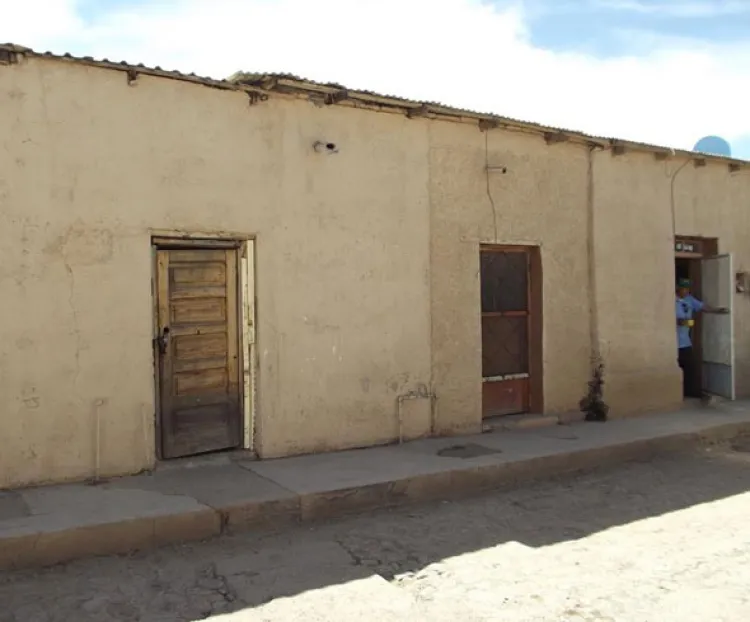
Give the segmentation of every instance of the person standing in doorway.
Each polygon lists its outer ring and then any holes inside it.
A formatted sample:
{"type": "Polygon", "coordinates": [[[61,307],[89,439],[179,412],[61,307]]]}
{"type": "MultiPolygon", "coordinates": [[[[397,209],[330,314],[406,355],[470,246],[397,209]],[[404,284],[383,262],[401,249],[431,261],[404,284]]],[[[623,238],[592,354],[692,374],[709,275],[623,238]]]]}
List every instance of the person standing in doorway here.
{"type": "Polygon", "coordinates": [[[690,291],[691,284],[689,279],[680,278],[677,283],[676,290],[676,311],[678,355],[678,363],[683,372],[683,393],[685,397],[702,397],[701,387],[695,386],[695,364],[692,344],[691,331],[695,323],[695,315],[700,312],[709,313],[727,313],[728,309],[710,307],[693,296],[690,291]]]}

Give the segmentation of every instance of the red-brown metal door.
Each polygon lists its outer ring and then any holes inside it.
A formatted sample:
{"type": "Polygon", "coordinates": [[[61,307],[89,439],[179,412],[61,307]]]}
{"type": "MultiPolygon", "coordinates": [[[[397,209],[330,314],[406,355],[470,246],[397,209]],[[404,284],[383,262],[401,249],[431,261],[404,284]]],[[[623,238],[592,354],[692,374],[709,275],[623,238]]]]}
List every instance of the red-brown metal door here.
{"type": "Polygon", "coordinates": [[[529,350],[530,316],[530,289],[531,265],[529,247],[502,247],[482,248],[480,258],[482,343],[483,417],[524,413],[530,410],[530,354],[529,350]]]}

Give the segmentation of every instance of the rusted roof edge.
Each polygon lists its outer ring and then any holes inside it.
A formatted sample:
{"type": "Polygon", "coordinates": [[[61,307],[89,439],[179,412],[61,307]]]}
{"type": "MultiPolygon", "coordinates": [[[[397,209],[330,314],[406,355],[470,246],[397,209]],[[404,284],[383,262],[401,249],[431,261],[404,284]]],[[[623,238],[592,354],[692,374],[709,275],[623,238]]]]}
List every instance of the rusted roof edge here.
{"type": "Polygon", "coordinates": [[[457,121],[478,121],[484,128],[493,127],[536,134],[548,139],[551,135],[557,137],[554,143],[564,139],[598,148],[636,151],[654,153],[658,158],[676,157],[707,160],[729,165],[731,170],[750,170],[750,161],[719,155],[673,148],[634,141],[596,136],[573,130],[564,129],[487,113],[483,113],[432,102],[425,102],[364,91],[352,90],[338,84],[325,84],[286,74],[237,72],[231,79],[223,80],[138,64],[74,56],[70,54],[59,55],[49,52],[42,53],[20,45],[9,43],[0,45],[0,50],[25,56],[62,61],[119,71],[130,72],[156,77],[188,82],[224,90],[239,91],[264,94],[273,92],[310,97],[316,95],[328,96],[327,103],[336,104],[359,103],[380,108],[390,108],[401,112],[420,111],[418,116],[457,121]],[[245,76],[252,76],[252,80],[244,80],[245,76]]]}
{"type": "Polygon", "coordinates": [[[0,50],[4,50],[24,56],[65,62],[124,72],[134,72],[138,74],[187,82],[227,90],[264,93],[264,89],[250,86],[237,84],[230,81],[216,79],[204,76],[199,76],[193,73],[186,74],[176,70],[165,70],[158,66],[152,67],[141,64],[131,64],[124,61],[119,62],[106,59],[95,59],[91,57],[78,57],[68,53],[60,55],[49,52],[38,52],[26,47],[14,44],[0,44],[0,50]]]}

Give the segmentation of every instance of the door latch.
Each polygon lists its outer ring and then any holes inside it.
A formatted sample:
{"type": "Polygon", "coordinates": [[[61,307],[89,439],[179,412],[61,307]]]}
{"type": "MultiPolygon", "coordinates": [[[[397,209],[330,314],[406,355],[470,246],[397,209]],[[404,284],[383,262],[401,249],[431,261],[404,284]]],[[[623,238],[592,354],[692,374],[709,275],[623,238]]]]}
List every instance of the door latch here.
{"type": "Polygon", "coordinates": [[[157,337],[154,340],[159,349],[160,354],[164,355],[167,353],[169,342],[170,331],[168,327],[164,327],[161,334],[157,337]]]}

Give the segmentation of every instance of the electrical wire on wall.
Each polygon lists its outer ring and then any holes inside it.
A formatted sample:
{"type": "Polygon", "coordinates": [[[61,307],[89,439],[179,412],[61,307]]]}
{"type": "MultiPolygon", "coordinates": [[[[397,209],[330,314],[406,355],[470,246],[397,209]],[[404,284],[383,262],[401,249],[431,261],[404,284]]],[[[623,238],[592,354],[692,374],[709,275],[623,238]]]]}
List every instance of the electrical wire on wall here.
{"type": "Polygon", "coordinates": [[[594,145],[589,145],[587,153],[586,194],[586,205],[587,233],[586,238],[589,315],[589,333],[592,361],[599,361],[601,357],[597,295],[596,249],[595,244],[595,218],[596,214],[594,202],[595,198],[594,171],[594,152],[600,148],[594,145]]]}
{"type": "MultiPolygon", "coordinates": [[[[492,195],[490,181],[489,150],[488,138],[489,136],[489,130],[484,130],[485,138],[485,167],[486,187],[486,191],[492,211],[493,221],[493,228],[494,236],[493,241],[496,245],[498,242],[498,235],[497,214],[496,205],[492,195]]],[[[502,167],[503,172],[505,172],[505,167],[502,167]]]]}
{"type": "MultiPolygon", "coordinates": [[[[667,170],[665,170],[666,176],[670,177],[670,206],[672,223],[673,243],[676,242],[676,216],[675,193],[675,182],[678,175],[692,160],[689,156],[688,159],[684,162],[672,173],[667,170]]],[[[737,172],[735,170],[730,169],[730,172],[737,172]]],[[[665,162],[665,169],[668,167],[665,162]]]]}
{"type": "Polygon", "coordinates": [[[676,240],[676,219],[675,196],[675,181],[677,176],[687,165],[692,160],[688,159],[681,165],[677,168],[675,172],[671,174],[670,187],[670,204],[672,224],[673,244],[676,240]]]}

